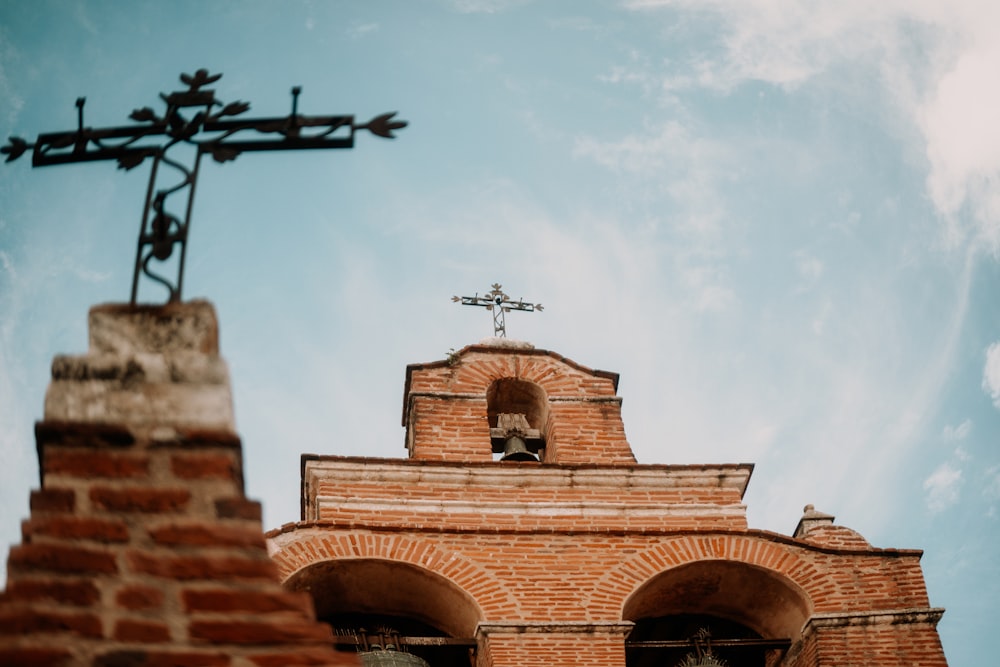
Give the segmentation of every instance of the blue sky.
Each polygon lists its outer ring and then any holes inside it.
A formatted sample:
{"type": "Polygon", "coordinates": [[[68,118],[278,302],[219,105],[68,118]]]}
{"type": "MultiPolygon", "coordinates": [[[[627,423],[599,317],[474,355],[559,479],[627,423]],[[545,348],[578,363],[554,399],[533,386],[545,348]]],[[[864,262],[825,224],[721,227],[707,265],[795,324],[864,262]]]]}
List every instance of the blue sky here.
{"type": "MultiPolygon", "coordinates": [[[[189,246],[184,297],[208,297],[218,309],[246,459],[248,494],[264,502],[267,528],[297,519],[300,452],[404,456],[400,417],[405,364],[434,360],[492,333],[489,315],[449,301],[501,282],[510,295],[545,304],[545,313],[510,315],[508,333],[586,365],[620,372],[626,432],[641,463],[755,462],[747,499],[751,526],[790,534],[808,502],[882,547],[921,548],[932,605],[949,608],[939,628],[952,666],[991,663],[1000,594],[1000,129],[1000,6],[989,0],[897,0],[802,3],[781,0],[304,2],[0,2],[0,138],[75,128],[77,96],[87,96],[86,123],[94,127],[126,124],[133,108],[159,105],[158,93],[179,89],[178,74],[204,67],[224,75],[215,86],[219,99],[249,101],[255,116],[287,115],[292,85],[302,85],[301,114],[355,113],[361,120],[392,110],[411,123],[393,142],[361,135],[354,150],[256,154],[202,167],[189,246]]],[[[0,540],[15,544],[38,473],[31,424],[40,417],[51,357],[86,348],[86,311],[91,304],[127,300],[147,171],[120,172],[109,162],[31,170],[27,158],[0,168],[0,540]]]]}

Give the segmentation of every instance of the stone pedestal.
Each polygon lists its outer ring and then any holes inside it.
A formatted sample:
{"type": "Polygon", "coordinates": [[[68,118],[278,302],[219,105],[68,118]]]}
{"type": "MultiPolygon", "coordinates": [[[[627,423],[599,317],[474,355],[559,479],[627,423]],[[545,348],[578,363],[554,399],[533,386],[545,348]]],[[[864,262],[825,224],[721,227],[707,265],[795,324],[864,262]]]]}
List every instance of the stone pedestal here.
{"type": "Polygon", "coordinates": [[[264,545],[260,505],[244,496],[241,443],[235,433],[228,375],[219,353],[215,310],[205,301],[156,307],[98,306],[90,311],[90,345],[86,355],[56,357],[45,407],[45,419],[35,426],[42,488],[31,493],[31,516],[22,525],[22,543],[9,551],[7,589],[0,598],[0,665],[92,666],[195,665],[226,667],[360,664],[356,656],[334,652],[331,627],[317,622],[310,596],[285,590],[264,545]]]}

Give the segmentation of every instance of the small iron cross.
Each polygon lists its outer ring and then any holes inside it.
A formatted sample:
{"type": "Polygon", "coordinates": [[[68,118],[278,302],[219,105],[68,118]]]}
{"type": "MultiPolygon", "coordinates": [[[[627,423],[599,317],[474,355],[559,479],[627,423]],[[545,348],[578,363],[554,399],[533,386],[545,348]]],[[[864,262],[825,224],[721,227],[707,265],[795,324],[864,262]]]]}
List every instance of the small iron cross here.
{"type": "Polygon", "coordinates": [[[218,163],[234,160],[240,153],[253,151],[352,148],[356,131],[367,130],[378,137],[393,138],[393,131],[407,126],[405,121],[393,120],[394,113],[384,114],[359,125],[351,115],[305,116],[298,114],[299,87],[293,87],[291,115],[274,118],[236,119],[251,108],[248,103],[240,101],[224,104],[216,99],[214,90],[205,87],[219,80],[222,74],[209,75],[208,70],[200,69],[192,75],[180,74],[180,80],[188,89],[159,95],[167,107],[162,116],[149,107],[134,110],[129,117],[138,125],[95,129],[83,126],[84,97],[76,100],[78,126],[76,130],[41,134],[33,144],[13,135],[0,150],[10,163],[32,148],[32,167],[102,160],[116,160],[120,169],[131,170],[152,157],[151,172],[140,229],[131,293],[131,303],[136,304],[140,273],[168,289],[168,302],[180,301],[181,297],[185,253],[195,189],[201,158],[206,152],[218,163]],[[149,268],[153,259],[162,264],[174,256],[177,278],[172,281],[149,268]],[[194,148],[193,165],[185,166],[175,152],[169,158],[166,152],[178,145],[194,148]],[[159,167],[163,164],[170,168],[175,180],[158,187],[159,167]],[[175,204],[174,211],[183,209],[183,213],[171,213],[167,203],[175,204]]]}
{"type": "Polygon", "coordinates": [[[494,327],[494,335],[500,337],[506,337],[505,314],[513,310],[532,312],[536,311],[543,312],[542,304],[525,303],[522,298],[517,301],[511,301],[509,296],[502,291],[502,286],[498,283],[493,283],[491,291],[480,297],[477,292],[473,297],[463,296],[453,296],[452,301],[466,305],[483,307],[492,312],[494,327]]]}

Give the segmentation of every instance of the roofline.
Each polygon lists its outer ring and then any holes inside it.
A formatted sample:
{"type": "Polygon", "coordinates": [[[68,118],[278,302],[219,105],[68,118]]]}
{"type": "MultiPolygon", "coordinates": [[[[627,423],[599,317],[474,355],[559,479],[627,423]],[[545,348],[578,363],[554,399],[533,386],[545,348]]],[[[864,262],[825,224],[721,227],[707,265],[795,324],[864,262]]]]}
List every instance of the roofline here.
{"type": "MultiPolygon", "coordinates": [[[[746,473],[746,477],[739,489],[741,500],[745,495],[755,467],[753,463],[642,464],[560,463],[533,463],[529,466],[522,466],[521,469],[527,471],[552,472],[560,470],[585,471],[593,470],[622,471],[659,471],[670,472],[714,470],[736,473],[742,471],[746,473]]],[[[471,462],[467,461],[433,460],[406,458],[335,455],[303,453],[300,459],[301,491],[301,517],[305,517],[306,489],[306,467],[309,462],[330,462],[363,465],[397,465],[403,467],[432,467],[474,469],[496,469],[501,466],[510,467],[510,464],[504,464],[494,461],[471,462]]]]}
{"type": "MultiPolygon", "coordinates": [[[[590,368],[555,352],[549,350],[533,348],[523,349],[476,344],[468,345],[453,353],[450,358],[461,357],[470,352],[476,352],[511,355],[511,354],[531,356],[549,356],[578,370],[599,377],[611,380],[617,395],[620,375],[614,372],[590,368]]],[[[411,379],[413,370],[435,369],[449,366],[454,364],[448,359],[436,361],[410,364],[406,366],[401,424],[405,428],[409,407],[408,397],[410,393],[411,379]]]]}
{"type": "MultiPolygon", "coordinates": [[[[924,553],[923,549],[870,547],[866,548],[840,548],[820,545],[770,530],[754,528],[738,529],[712,528],[662,528],[622,529],[610,530],[601,528],[599,532],[603,535],[651,535],[669,537],[696,536],[729,536],[744,537],[778,543],[808,551],[834,555],[859,556],[871,555],[890,558],[915,558],[919,561],[924,553]]],[[[318,520],[308,521],[288,522],[279,527],[264,532],[265,539],[271,540],[296,531],[327,530],[332,528],[365,529],[378,533],[401,533],[406,532],[448,534],[487,534],[491,535],[544,534],[573,535],[594,533],[596,529],[576,529],[561,527],[542,528],[534,527],[527,531],[512,527],[483,526],[477,527],[426,527],[414,528],[406,525],[388,526],[363,526],[347,520],[318,520]]]]}

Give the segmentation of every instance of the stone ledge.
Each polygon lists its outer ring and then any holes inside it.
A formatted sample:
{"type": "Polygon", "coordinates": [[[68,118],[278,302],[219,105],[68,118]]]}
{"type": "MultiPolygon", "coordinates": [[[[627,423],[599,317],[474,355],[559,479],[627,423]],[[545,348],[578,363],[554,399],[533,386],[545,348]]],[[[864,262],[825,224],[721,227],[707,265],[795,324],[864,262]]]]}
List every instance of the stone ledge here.
{"type": "Polygon", "coordinates": [[[218,353],[218,327],[213,306],[206,300],[159,306],[135,306],[127,304],[106,304],[92,308],[89,315],[89,352],[84,355],[59,355],[52,363],[52,379],[45,396],[44,420],[59,422],[84,422],[146,428],[187,427],[235,432],[235,420],[227,367],[218,353]]]}
{"type": "Polygon", "coordinates": [[[626,635],[634,628],[634,623],[630,621],[596,622],[542,622],[500,621],[500,622],[478,623],[475,636],[478,638],[495,634],[603,634],[626,635]]]}
{"type": "Polygon", "coordinates": [[[477,464],[463,462],[415,461],[411,459],[381,459],[303,455],[302,472],[306,485],[325,481],[350,482],[387,482],[416,485],[437,484],[461,487],[488,486],[510,489],[525,488],[614,488],[625,492],[631,489],[721,488],[734,490],[743,496],[753,468],[752,464],[660,465],[613,465],[579,464],[512,466],[490,461],[477,464]]]}
{"type": "Polygon", "coordinates": [[[838,613],[821,613],[813,615],[806,623],[806,630],[858,626],[913,624],[923,624],[928,623],[936,626],[946,611],[942,608],[913,608],[909,609],[865,611],[838,613]]]}
{"type": "Polygon", "coordinates": [[[125,356],[139,352],[192,351],[200,354],[217,355],[219,351],[219,335],[216,315],[213,305],[204,299],[156,306],[121,304],[104,304],[92,307],[89,314],[89,350],[93,353],[104,353],[125,356]]]}
{"type": "Polygon", "coordinates": [[[446,517],[469,514],[487,516],[547,517],[555,519],[615,517],[623,519],[655,519],[661,517],[745,517],[746,506],[741,504],[716,504],[680,502],[655,504],[647,502],[607,502],[590,499],[578,502],[552,502],[544,501],[474,502],[457,500],[411,499],[396,498],[370,499],[351,496],[317,496],[315,500],[318,514],[322,517],[324,509],[355,512],[359,521],[362,516],[379,515],[388,511],[406,512],[437,517],[446,517]]]}

